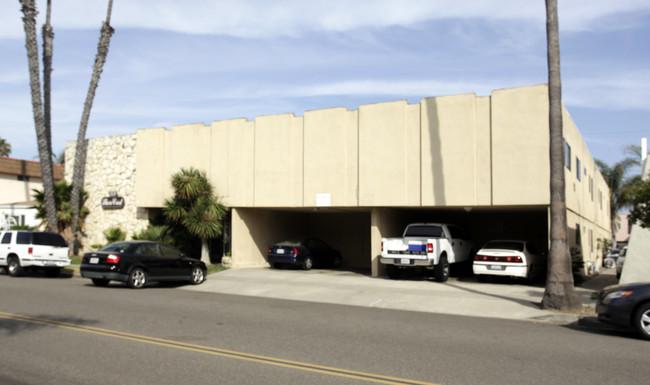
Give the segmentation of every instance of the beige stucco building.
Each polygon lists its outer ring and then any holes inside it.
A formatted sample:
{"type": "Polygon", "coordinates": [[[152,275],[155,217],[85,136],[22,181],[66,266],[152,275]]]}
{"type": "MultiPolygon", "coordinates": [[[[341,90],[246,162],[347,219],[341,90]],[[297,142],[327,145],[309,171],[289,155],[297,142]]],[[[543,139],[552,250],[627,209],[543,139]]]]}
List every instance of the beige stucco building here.
{"type": "MultiPolygon", "coordinates": [[[[86,189],[99,192],[90,194],[89,201],[98,201],[112,192],[125,198],[132,229],[146,228],[146,218],[158,213],[165,199],[172,195],[170,176],[183,168],[194,167],[205,171],[230,211],[229,248],[234,268],[266,266],[266,247],[284,238],[318,235],[343,253],[343,268],[369,270],[374,275],[384,274],[378,260],[382,237],[399,235],[406,224],[413,221],[450,222],[466,228],[477,246],[492,238],[525,238],[547,247],[549,222],[549,163],[548,98],[546,85],[492,91],[490,97],[467,94],[426,98],[415,104],[402,101],[363,105],[357,110],[335,108],[303,112],[303,116],[284,114],[258,117],[254,120],[240,119],[139,130],[130,136],[90,139],[89,144],[120,139],[134,142],[132,164],[119,173],[86,178],[86,189]],[[122,178],[134,181],[122,190],[122,178]]],[[[566,109],[564,115],[567,214],[572,246],[580,246],[586,263],[598,263],[597,238],[609,238],[609,190],[566,109]]],[[[100,242],[90,239],[113,225],[121,225],[126,219],[115,220],[116,211],[96,208],[91,210],[95,225],[87,226],[88,244],[100,242]]],[[[87,169],[102,170],[106,151],[89,152],[87,169]]],[[[68,144],[66,178],[70,178],[74,142],[68,144]]]]}

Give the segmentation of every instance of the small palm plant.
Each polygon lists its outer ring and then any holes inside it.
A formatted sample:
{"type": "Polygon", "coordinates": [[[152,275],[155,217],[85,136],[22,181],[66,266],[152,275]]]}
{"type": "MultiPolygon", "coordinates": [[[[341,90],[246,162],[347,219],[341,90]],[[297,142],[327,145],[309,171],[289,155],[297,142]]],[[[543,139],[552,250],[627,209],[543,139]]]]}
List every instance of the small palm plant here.
{"type": "Polygon", "coordinates": [[[175,193],[173,197],[166,200],[163,210],[165,217],[173,223],[182,225],[189,233],[201,239],[201,260],[208,264],[210,263],[207,240],[220,236],[222,232],[222,219],[228,210],[221,202],[220,198],[213,193],[213,188],[204,172],[194,168],[184,169],[172,176],[171,183],[175,193]]]}

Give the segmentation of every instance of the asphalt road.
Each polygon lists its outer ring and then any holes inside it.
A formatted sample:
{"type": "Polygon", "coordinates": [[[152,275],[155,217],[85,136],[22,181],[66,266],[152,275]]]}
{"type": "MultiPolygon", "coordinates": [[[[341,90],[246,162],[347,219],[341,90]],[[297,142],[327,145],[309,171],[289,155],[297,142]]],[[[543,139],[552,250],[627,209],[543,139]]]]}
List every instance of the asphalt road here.
{"type": "Polygon", "coordinates": [[[180,290],[173,287],[154,287],[134,291],[118,284],[101,289],[80,278],[10,277],[0,274],[0,384],[274,384],[362,384],[367,383],[408,384],[429,383],[449,385],[456,384],[638,384],[647,382],[650,372],[650,342],[640,340],[632,333],[589,329],[575,325],[565,326],[537,323],[269,299],[180,290]]]}

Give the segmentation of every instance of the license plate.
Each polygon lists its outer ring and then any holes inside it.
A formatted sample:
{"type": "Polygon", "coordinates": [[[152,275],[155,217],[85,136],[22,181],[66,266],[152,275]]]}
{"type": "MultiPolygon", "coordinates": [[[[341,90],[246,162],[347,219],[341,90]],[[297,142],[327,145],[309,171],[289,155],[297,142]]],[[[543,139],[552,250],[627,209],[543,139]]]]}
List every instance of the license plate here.
{"type": "Polygon", "coordinates": [[[89,261],[90,264],[97,264],[99,262],[99,258],[97,257],[91,257],[89,261]]]}
{"type": "Polygon", "coordinates": [[[410,264],[410,259],[408,259],[402,258],[401,260],[400,258],[400,263],[403,264],[410,264]]]}
{"type": "Polygon", "coordinates": [[[489,265],[488,268],[488,270],[493,270],[502,271],[504,270],[504,266],[496,265],[489,265]]]}
{"type": "Polygon", "coordinates": [[[278,254],[284,254],[285,250],[283,249],[277,249],[276,252],[278,254]]]}

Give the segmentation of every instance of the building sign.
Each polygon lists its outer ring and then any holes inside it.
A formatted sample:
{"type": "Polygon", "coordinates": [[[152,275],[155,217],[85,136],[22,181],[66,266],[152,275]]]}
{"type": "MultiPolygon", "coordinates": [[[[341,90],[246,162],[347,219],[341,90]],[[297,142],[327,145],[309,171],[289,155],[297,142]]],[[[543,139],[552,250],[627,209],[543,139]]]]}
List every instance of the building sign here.
{"type": "Polygon", "coordinates": [[[110,192],[108,197],[102,198],[101,206],[105,210],[111,210],[120,209],[124,208],[125,204],[125,198],[118,196],[117,192],[110,192]]]}
{"type": "Polygon", "coordinates": [[[331,197],[330,193],[320,193],[316,194],[316,206],[319,207],[327,207],[331,206],[331,197]]]}

